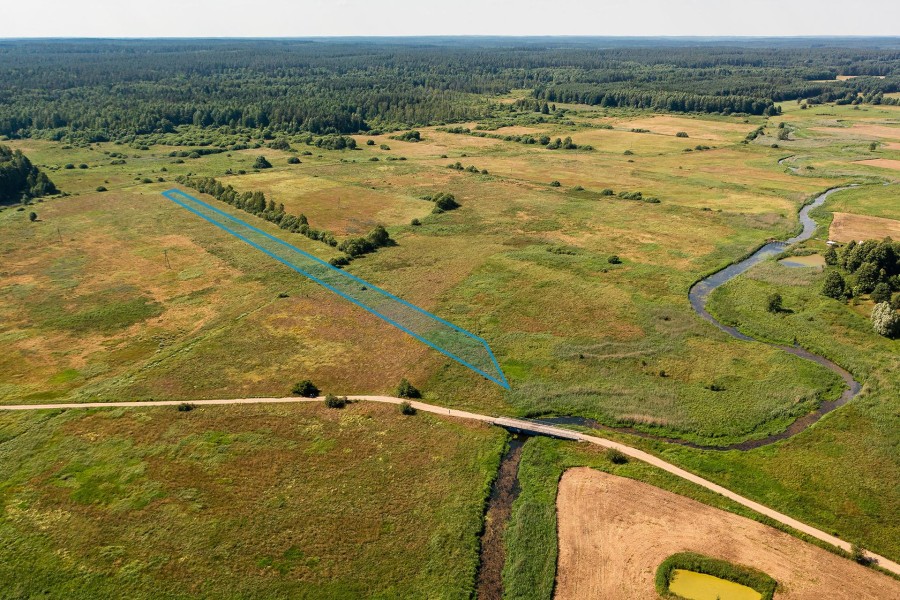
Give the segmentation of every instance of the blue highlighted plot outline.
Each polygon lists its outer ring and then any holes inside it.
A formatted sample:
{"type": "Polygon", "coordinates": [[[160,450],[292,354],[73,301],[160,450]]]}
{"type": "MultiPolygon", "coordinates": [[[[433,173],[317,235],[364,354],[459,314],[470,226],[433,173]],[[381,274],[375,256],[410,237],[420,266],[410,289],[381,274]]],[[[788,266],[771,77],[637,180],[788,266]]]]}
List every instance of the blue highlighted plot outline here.
{"type": "Polygon", "coordinates": [[[401,330],[466,367],[508,390],[510,386],[487,342],[483,339],[453,324],[361,279],[285,242],[213,206],[174,188],[161,193],[168,199],[213,224],[288,267],[401,330]],[[350,287],[345,292],[335,286],[345,283],[373,294],[387,308],[400,309],[400,317],[392,317],[352,296],[350,287]],[[334,280],[332,284],[324,281],[322,275],[316,276],[300,266],[287,257],[279,256],[276,251],[295,253],[304,261],[314,261],[309,265],[334,280]],[[413,317],[406,326],[398,321],[404,312],[413,317]],[[261,243],[277,243],[275,250],[264,248],[261,243]],[[262,236],[258,242],[251,240],[247,235],[262,236]],[[241,234],[234,229],[248,229],[248,235],[241,234]],[[456,342],[456,351],[447,348],[452,342],[456,342]],[[467,354],[464,359],[458,354],[467,354]]]}

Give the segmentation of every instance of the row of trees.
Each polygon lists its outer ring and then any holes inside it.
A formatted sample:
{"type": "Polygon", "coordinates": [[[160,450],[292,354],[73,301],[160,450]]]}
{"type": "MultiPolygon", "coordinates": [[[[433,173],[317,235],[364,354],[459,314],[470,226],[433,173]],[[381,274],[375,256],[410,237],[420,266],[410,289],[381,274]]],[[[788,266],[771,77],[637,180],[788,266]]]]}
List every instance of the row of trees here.
{"type": "Polygon", "coordinates": [[[374,251],[382,247],[396,245],[383,226],[378,225],[364,237],[348,238],[339,242],[331,231],[312,229],[305,214],[293,215],[286,212],[283,202],[276,204],[274,200],[268,199],[262,191],[253,191],[239,192],[231,185],[225,185],[211,177],[178,176],[175,180],[180,184],[190,187],[202,193],[208,194],[219,200],[278,225],[281,229],[303,235],[313,240],[323,242],[344,252],[347,256],[334,259],[330,262],[335,266],[348,265],[351,259],[374,251]]]}
{"type": "Polygon", "coordinates": [[[8,146],[0,145],[0,204],[14,203],[58,193],[57,188],[44,172],[40,171],[20,150],[13,151],[8,146]]]}

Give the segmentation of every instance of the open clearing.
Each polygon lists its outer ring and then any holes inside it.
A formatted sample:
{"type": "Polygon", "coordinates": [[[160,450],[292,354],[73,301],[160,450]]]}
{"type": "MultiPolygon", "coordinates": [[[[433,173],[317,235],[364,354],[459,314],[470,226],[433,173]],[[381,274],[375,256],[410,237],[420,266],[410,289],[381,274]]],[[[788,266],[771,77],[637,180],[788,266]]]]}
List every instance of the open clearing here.
{"type": "Polygon", "coordinates": [[[846,213],[835,212],[833,220],[829,230],[830,239],[840,242],[844,242],[868,240],[880,240],[886,237],[900,238],[900,221],[892,219],[846,213]]]}
{"type": "Polygon", "coordinates": [[[601,598],[623,600],[657,600],[654,583],[656,569],[663,560],[676,552],[691,551],[759,569],[776,579],[780,587],[775,597],[785,600],[843,600],[847,598],[881,600],[900,596],[900,582],[880,574],[767,526],[641,482],[611,475],[588,468],[574,468],[565,472],[560,483],[557,503],[559,550],[556,596],[558,600],[601,598]]]}
{"type": "Polygon", "coordinates": [[[3,598],[47,597],[91,600],[95,598],[354,598],[469,597],[477,567],[482,508],[506,438],[504,431],[480,423],[421,414],[404,418],[393,404],[354,403],[339,411],[320,404],[202,406],[186,413],[171,407],[0,414],[0,578],[3,598]]]}

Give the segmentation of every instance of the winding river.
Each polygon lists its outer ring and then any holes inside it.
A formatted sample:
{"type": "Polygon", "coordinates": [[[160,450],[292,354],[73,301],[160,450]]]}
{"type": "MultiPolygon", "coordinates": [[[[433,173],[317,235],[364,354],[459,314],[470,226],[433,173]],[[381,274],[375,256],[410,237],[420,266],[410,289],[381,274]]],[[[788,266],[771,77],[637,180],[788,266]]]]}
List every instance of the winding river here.
{"type": "Polygon", "coordinates": [[[807,360],[813,361],[839,375],[844,381],[847,387],[840,397],[831,401],[823,401],[816,410],[799,418],[783,431],[761,438],[723,446],[711,446],[698,444],[675,438],[659,436],[627,427],[608,427],[593,420],[577,417],[554,417],[537,419],[538,421],[560,425],[577,425],[628,433],[650,439],[654,439],[701,449],[714,450],[749,450],[789,438],[805,430],[828,413],[845,404],[860,392],[861,386],[849,372],[826,358],[810,352],[798,346],[788,346],[759,340],[744,334],[737,329],[719,322],[707,311],[706,306],[710,294],[717,288],[747,271],[755,265],[771,257],[779,254],[792,245],[811,238],[816,229],[816,223],[809,215],[810,211],[822,205],[831,194],[857,186],[853,185],[831,189],[821,194],[812,202],[801,208],[798,215],[803,230],[797,235],[785,241],[773,241],[764,245],[747,258],[732,264],[702,279],[693,285],[689,291],[690,304],[699,316],[738,340],[760,342],[807,360]]]}

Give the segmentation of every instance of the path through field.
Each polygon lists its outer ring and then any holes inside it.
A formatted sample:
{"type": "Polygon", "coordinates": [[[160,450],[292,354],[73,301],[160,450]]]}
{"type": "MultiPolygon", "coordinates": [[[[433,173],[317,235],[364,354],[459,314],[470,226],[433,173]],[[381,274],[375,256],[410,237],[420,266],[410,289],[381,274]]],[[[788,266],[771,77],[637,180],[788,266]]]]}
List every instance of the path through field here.
{"type": "MultiPolygon", "coordinates": [[[[495,417],[410,400],[411,405],[420,411],[453,417],[479,421],[517,431],[594,444],[606,448],[613,448],[633,458],[649,464],[728,498],[773,520],[846,551],[850,551],[851,545],[845,541],[760,504],[644,451],[613,441],[551,425],[507,417],[495,417]]],[[[140,402],[77,403],[13,405],[0,406],[0,410],[18,411],[25,410],[92,409],[125,407],[130,408],[176,406],[184,402],[178,401],[146,401],[140,402]]],[[[191,403],[196,406],[244,404],[291,403],[319,402],[324,398],[243,398],[233,399],[198,400],[191,403]]],[[[868,554],[879,566],[900,576],[900,564],[875,554],[868,554]]],[[[387,396],[373,396],[362,395],[348,397],[353,400],[400,404],[404,399],[387,396]]]]}

